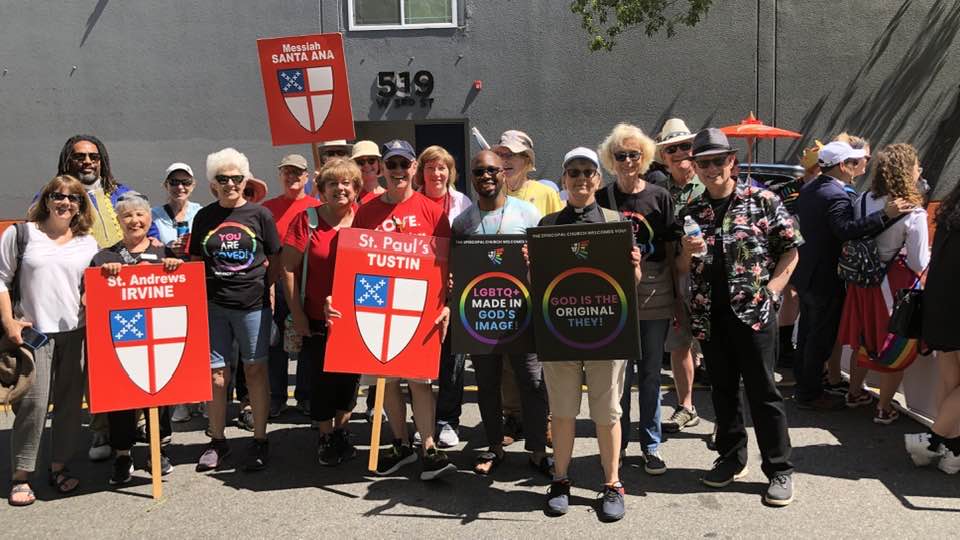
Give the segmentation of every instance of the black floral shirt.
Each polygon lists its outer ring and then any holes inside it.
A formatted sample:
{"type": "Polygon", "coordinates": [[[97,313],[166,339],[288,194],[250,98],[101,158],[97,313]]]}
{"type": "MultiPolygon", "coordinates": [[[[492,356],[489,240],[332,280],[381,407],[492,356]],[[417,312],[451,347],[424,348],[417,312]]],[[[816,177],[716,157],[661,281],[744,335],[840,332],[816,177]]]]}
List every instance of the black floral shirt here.
{"type": "Polygon", "coordinates": [[[681,212],[680,221],[688,214],[701,226],[708,249],[707,254],[701,257],[694,257],[691,264],[691,323],[694,337],[701,340],[710,340],[711,287],[710,269],[713,262],[712,247],[718,239],[722,238],[731,309],[741,321],[757,331],[768,323],[773,312],[767,285],[779,259],[787,251],[797,247],[803,243],[799,230],[779,198],[770,191],[738,182],[721,226],[716,228],[714,211],[705,193],[690,202],[681,212]]]}

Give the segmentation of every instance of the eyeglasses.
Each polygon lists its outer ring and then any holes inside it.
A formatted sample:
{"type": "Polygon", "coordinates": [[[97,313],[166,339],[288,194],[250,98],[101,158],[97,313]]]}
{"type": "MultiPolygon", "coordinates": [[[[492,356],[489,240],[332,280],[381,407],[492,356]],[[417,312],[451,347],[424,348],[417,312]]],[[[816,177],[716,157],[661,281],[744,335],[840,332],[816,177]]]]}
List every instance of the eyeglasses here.
{"type": "Polygon", "coordinates": [[[221,185],[226,185],[229,181],[236,185],[238,185],[244,181],[244,175],[216,175],[215,180],[221,185]]]}
{"type": "Polygon", "coordinates": [[[101,159],[101,154],[97,153],[74,153],[70,155],[70,159],[77,162],[83,162],[88,159],[92,162],[99,162],[101,159]]]}
{"type": "Polygon", "coordinates": [[[726,164],[727,156],[722,156],[720,157],[703,159],[699,159],[695,160],[697,166],[702,169],[706,169],[712,165],[716,167],[722,167],[726,164]]]}
{"type": "Polygon", "coordinates": [[[79,205],[83,199],[81,195],[73,194],[66,194],[58,192],[50,192],[47,197],[49,200],[59,202],[59,201],[68,200],[72,203],[79,205]]]}
{"type": "Polygon", "coordinates": [[[688,142],[685,142],[663,148],[663,152],[667,154],[675,154],[678,150],[685,152],[691,150],[692,144],[688,142]]]}
{"type": "Polygon", "coordinates": [[[117,202],[137,200],[137,199],[149,202],[147,196],[137,192],[128,192],[118,197],[117,202]]]}
{"type": "Polygon", "coordinates": [[[489,166],[487,167],[480,167],[471,169],[471,173],[472,173],[474,177],[478,178],[482,177],[486,175],[495,176],[500,173],[503,169],[499,167],[489,166]]]}
{"type": "Polygon", "coordinates": [[[633,161],[637,161],[642,157],[642,153],[638,151],[625,151],[623,152],[618,152],[614,153],[615,160],[619,162],[625,162],[628,158],[633,161]]]}
{"type": "Polygon", "coordinates": [[[597,174],[597,169],[583,169],[567,168],[564,173],[569,177],[574,179],[578,178],[582,175],[585,179],[589,179],[593,177],[597,174]]]}
{"type": "Polygon", "coordinates": [[[326,157],[346,157],[348,154],[346,150],[327,150],[322,153],[326,157]]]}
{"type": "Polygon", "coordinates": [[[188,187],[193,185],[194,181],[192,178],[185,178],[181,179],[173,178],[169,178],[165,180],[168,184],[168,185],[176,187],[177,186],[183,186],[188,187]]]}
{"type": "Polygon", "coordinates": [[[388,170],[405,169],[409,168],[412,162],[408,160],[389,160],[384,164],[388,170]]]}
{"type": "Polygon", "coordinates": [[[373,157],[367,158],[355,158],[355,162],[360,166],[369,165],[373,165],[377,163],[380,159],[373,157]]]}

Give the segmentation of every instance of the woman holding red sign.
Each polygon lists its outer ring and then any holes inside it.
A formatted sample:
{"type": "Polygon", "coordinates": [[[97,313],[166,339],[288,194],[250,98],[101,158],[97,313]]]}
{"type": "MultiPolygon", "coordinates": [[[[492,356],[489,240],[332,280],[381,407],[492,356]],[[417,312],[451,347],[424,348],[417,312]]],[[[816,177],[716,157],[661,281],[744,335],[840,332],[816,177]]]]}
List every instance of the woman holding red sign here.
{"type": "MultiPolygon", "coordinates": [[[[119,197],[115,209],[123,236],[122,240],[113,246],[103,249],[94,256],[90,266],[99,267],[105,276],[117,276],[124,265],[151,264],[162,264],[167,271],[175,271],[182,262],[170,247],[153,245],[147,235],[152,222],[150,205],[146,197],[136,192],[130,191],[119,197]]],[[[108,412],[110,435],[110,444],[116,454],[112,475],[109,480],[110,485],[129,484],[134,467],[131,450],[137,438],[137,417],[136,410],[108,412]]],[[[169,407],[160,407],[160,434],[161,440],[172,435],[170,412],[169,407]]],[[[161,448],[160,469],[163,475],[169,474],[173,469],[169,459],[161,448]]],[[[148,438],[155,435],[147,431],[148,438]]],[[[147,471],[152,470],[148,462],[147,471]]]]}
{"type": "Polygon", "coordinates": [[[288,228],[281,257],[285,272],[285,291],[295,331],[303,337],[300,359],[311,362],[311,418],[317,422],[319,431],[318,460],[321,465],[335,466],[356,456],[356,450],[351,443],[347,429],[352,411],[356,404],[359,375],[327,372],[323,369],[327,338],[324,305],[332,290],[339,230],[352,226],[356,199],[362,187],[361,170],[354,162],[346,159],[335,158],[326,162],[316,180],[316,187],[326,203],[318,208],[308,208],[295,217],[288,228]]]}

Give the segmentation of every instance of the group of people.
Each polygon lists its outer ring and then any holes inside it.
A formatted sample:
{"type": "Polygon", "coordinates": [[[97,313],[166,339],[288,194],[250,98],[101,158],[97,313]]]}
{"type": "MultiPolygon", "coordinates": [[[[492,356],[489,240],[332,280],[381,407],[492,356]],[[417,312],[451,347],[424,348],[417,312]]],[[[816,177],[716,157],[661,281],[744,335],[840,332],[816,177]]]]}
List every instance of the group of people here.
{"type": "MultiPolygon", "coordinates": [[[[188,259],[205,262],[213,399],[204,406],[210,440],[198,458],[196,471],[222,469],[232,451],[224,433],[232,385],[242,403],[238,423],[254,433],[237,467],[247,471],[263,470],[270,462],[267,422],[286,408],[288,361],[298,358],[295,398],[318,432],[317,461],[334,467],[356,456],[349,423],[364,376],[324,370],[327,330],[340,322],[343,299],[331,294],[339,231],[348,227],[441,237],[524,233],[533,226],[627,221],[634,231],[634,247],[621,255],[635,267],[641,352],[638,357],[607,361],[539,361],[537,353],[471,356],[487,449],[476,456],[475,474],[493,475],[521,425],[531,469],[551,479],[544,510],[552,516],[567,513],[570,502],[570,466],[584,382],[604,476],[598,516],[612,522],[625,516],[624,491],[619,472],[631,434],[632,386],[637,385],[637,419],[644,471],[653,476],[668,472],[661,436],[699,424],[692,391],[696,366],[707,369],[716,418],[715,447],[718,456],[701,481],[719,489],[747,474],[747,448],[742,383],[769,484],[763,494],[765,504],[786,507],[795,496],[787,415],[773,372],[778,362],[794,364],[797,406],[822,411],[873,403],[863,384],[867,369],[884,371],[875,421],[886,424],[897,419],[892,399],[903,373],[922,348],[916,339],[904,345],[886,333],[897,288],[920,287],[929,264],[928,290],[937,300],[924,302],[923,342],[938,352],[943,406],[931,431],[907,437],[907,450],[918,466],[936,461],[945,473],[960,471],[960,344],[948,327],[949,275],[958,266],[953,229],[960,227],[960,188],[946,197],[936,218],[940,230],[930,254],[919,157],[909,144],[891,144],[877,153],[869,191],[858,195],[854,183],[872,161],[867,141],[847,135],[804,152],[805,177],[787,185],[767,186],[736,174],[737,151],[722,132],[710,127],[695,133],[675,117],[653,138],[629,123],[616,125],[596,150],[580,146],[564,154],[559,190],[528,177],[537,169],[533,141],[524,131],[505,130],[497,144],[472,156],[467,172],[476,200],[455,189],[458,171],[452,154],[438,145],[417,152],[407,140],[324,143],[312,184],[307,159],[292,153],[277,163],[281,195],[265,201],[266,185],[252,177],[248,157],[231,147],[207,155],[205,177],[216,200],[204,207],[189,200],[198,180],[189,164],[175,163],[166,169],[167,202],[157,206],[114,179],[105,145],[89,134],[72,137],[63,146],[56,176],[40,190],[23,224],[8,228],[0,238],[0,314],[7,354],[22,355],[25,328],[48,337],[30,353],[34,382],[13,400],[11,505],[24,506],[36,500],[31,485],[48,406],[53,404],[49,482],[64,495],[80,485],[67,467],[80,434],[84,390],[84,270],[92,265],[113,276],[126,264],[161,264],[171,272],[188,259]],[[836,271],[847,241],[871,239],[884,264],[878,284],[849,284],[836,271]],[[668,418],[661,419],[661,364],[669,353],[678,404],[668,418]],[[839,376],[840,346],[854,347],[849,384],[839,376]],[[798,354],[792,341],[799,311],[798,354]]],[[[429,481],[457,470],[443,449],[458,445],[465,361],[444,339],[437,381],[387,379],[383,403],[391,441],[379,458],[378,475],[390,475],[420,460],[420,479],[429,481]],[[414,426],[409,427],[405,394],[409,394],[414,426]]],[[[115,459],[110,485],[127,484],[135,468],[131,450],[138,438],[170,438],[172,422],[191,418],[191,404],[162,411],[159,433],[139,433],[137,410],[93,416],[90,459],[115,459]]],[[[446,336],[449,308],[434,322],[446,336]]],[[[164,454],[161,473],[173,470],[164,454]]]]}

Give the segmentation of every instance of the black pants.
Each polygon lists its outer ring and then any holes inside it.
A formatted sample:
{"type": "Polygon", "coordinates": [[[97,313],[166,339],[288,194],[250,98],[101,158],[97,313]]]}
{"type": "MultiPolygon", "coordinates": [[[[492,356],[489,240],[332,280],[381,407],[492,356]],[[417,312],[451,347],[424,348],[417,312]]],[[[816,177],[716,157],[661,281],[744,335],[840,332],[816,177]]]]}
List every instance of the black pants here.
{"type": "Polygon", "coordinates": [[[462,413],[462,408],[464,388],[464,372],[465,356],[461,354],[452,354],[451,349],[451,340],[449,334],[443,342],[440,359],[436,413],[436,424],[448,424],[455,428],[459,428],[460,417],[462,413]]]}
{"type": "Polygon", "coordinates": [[[791,473],[793,469],[790,459],[791,447],[783,399],[776,386],[773,371],[776,358],[778,331],[775,317],[759,332],[742,323],[728,307],[711,315],[711,340],[700,342],[712,387],[712,398],[717,420],[716,448],[722,460],[735,460],[743,466],[747,463],[747,438],[740,395],[741,377],[763,460],[762,470],[769,477],[779,473],[791,473]]]}
{"type": "MultiPolygon", "coordinates": [[[[110,445],[114,450],[129,451],[137,441],[137,409],[108,412],[110,445]]],[[[159,407],[159,428],[161,439],[165,438],[173,433],[170,416],[170,407],[159,407]]],[[[148,441],[152,436],[149,427],[149,417],[147,416],[147,433],[148,441]]],[[[148,411],[144,409],[144,415],[148,415],[148,411]]]]}
{"type": "Polygon", "coordinates": [[[830,356],[838,335],[846,292],[840,287],[834,294],[821,295],[810,292],[804,292],[800,294],[801,307],[798,334],[800,361],[795,364],[796,398],[807,401],[817,399],[823,392],[822,381],[824,366],[830,356]]]}
{"type": "Polygon", "coordinates": [[[311,336],[304,338],[302,347],[299,357],[300,361],[309,362],[311,366],[311,394],[310,401],[311,419],[318,421],[327,421],[333,419],[338,411],[352,411],[357,401],[357,394],[360,376],[356,374],[337,373],[324,371],[324,363],[327,338],[325,321],[319,320],[310,320],[310,327],[315,333],[311,336]]]}
{"type": "MultiPolygon", "coordinates": [[[[525,436],[525,449],[532,452],[544,451],[546,446],[546,431],[548,408],[548,402],[542,367],[536,354],[512,354],[506,356],[512,365],[516,383],[521,399],[522,418],[525,436]]],[[[478,403],[488,444],[499,444],[503,439],[501,384],[504,355],[471,355],[478,385],[478,403]]]]}

